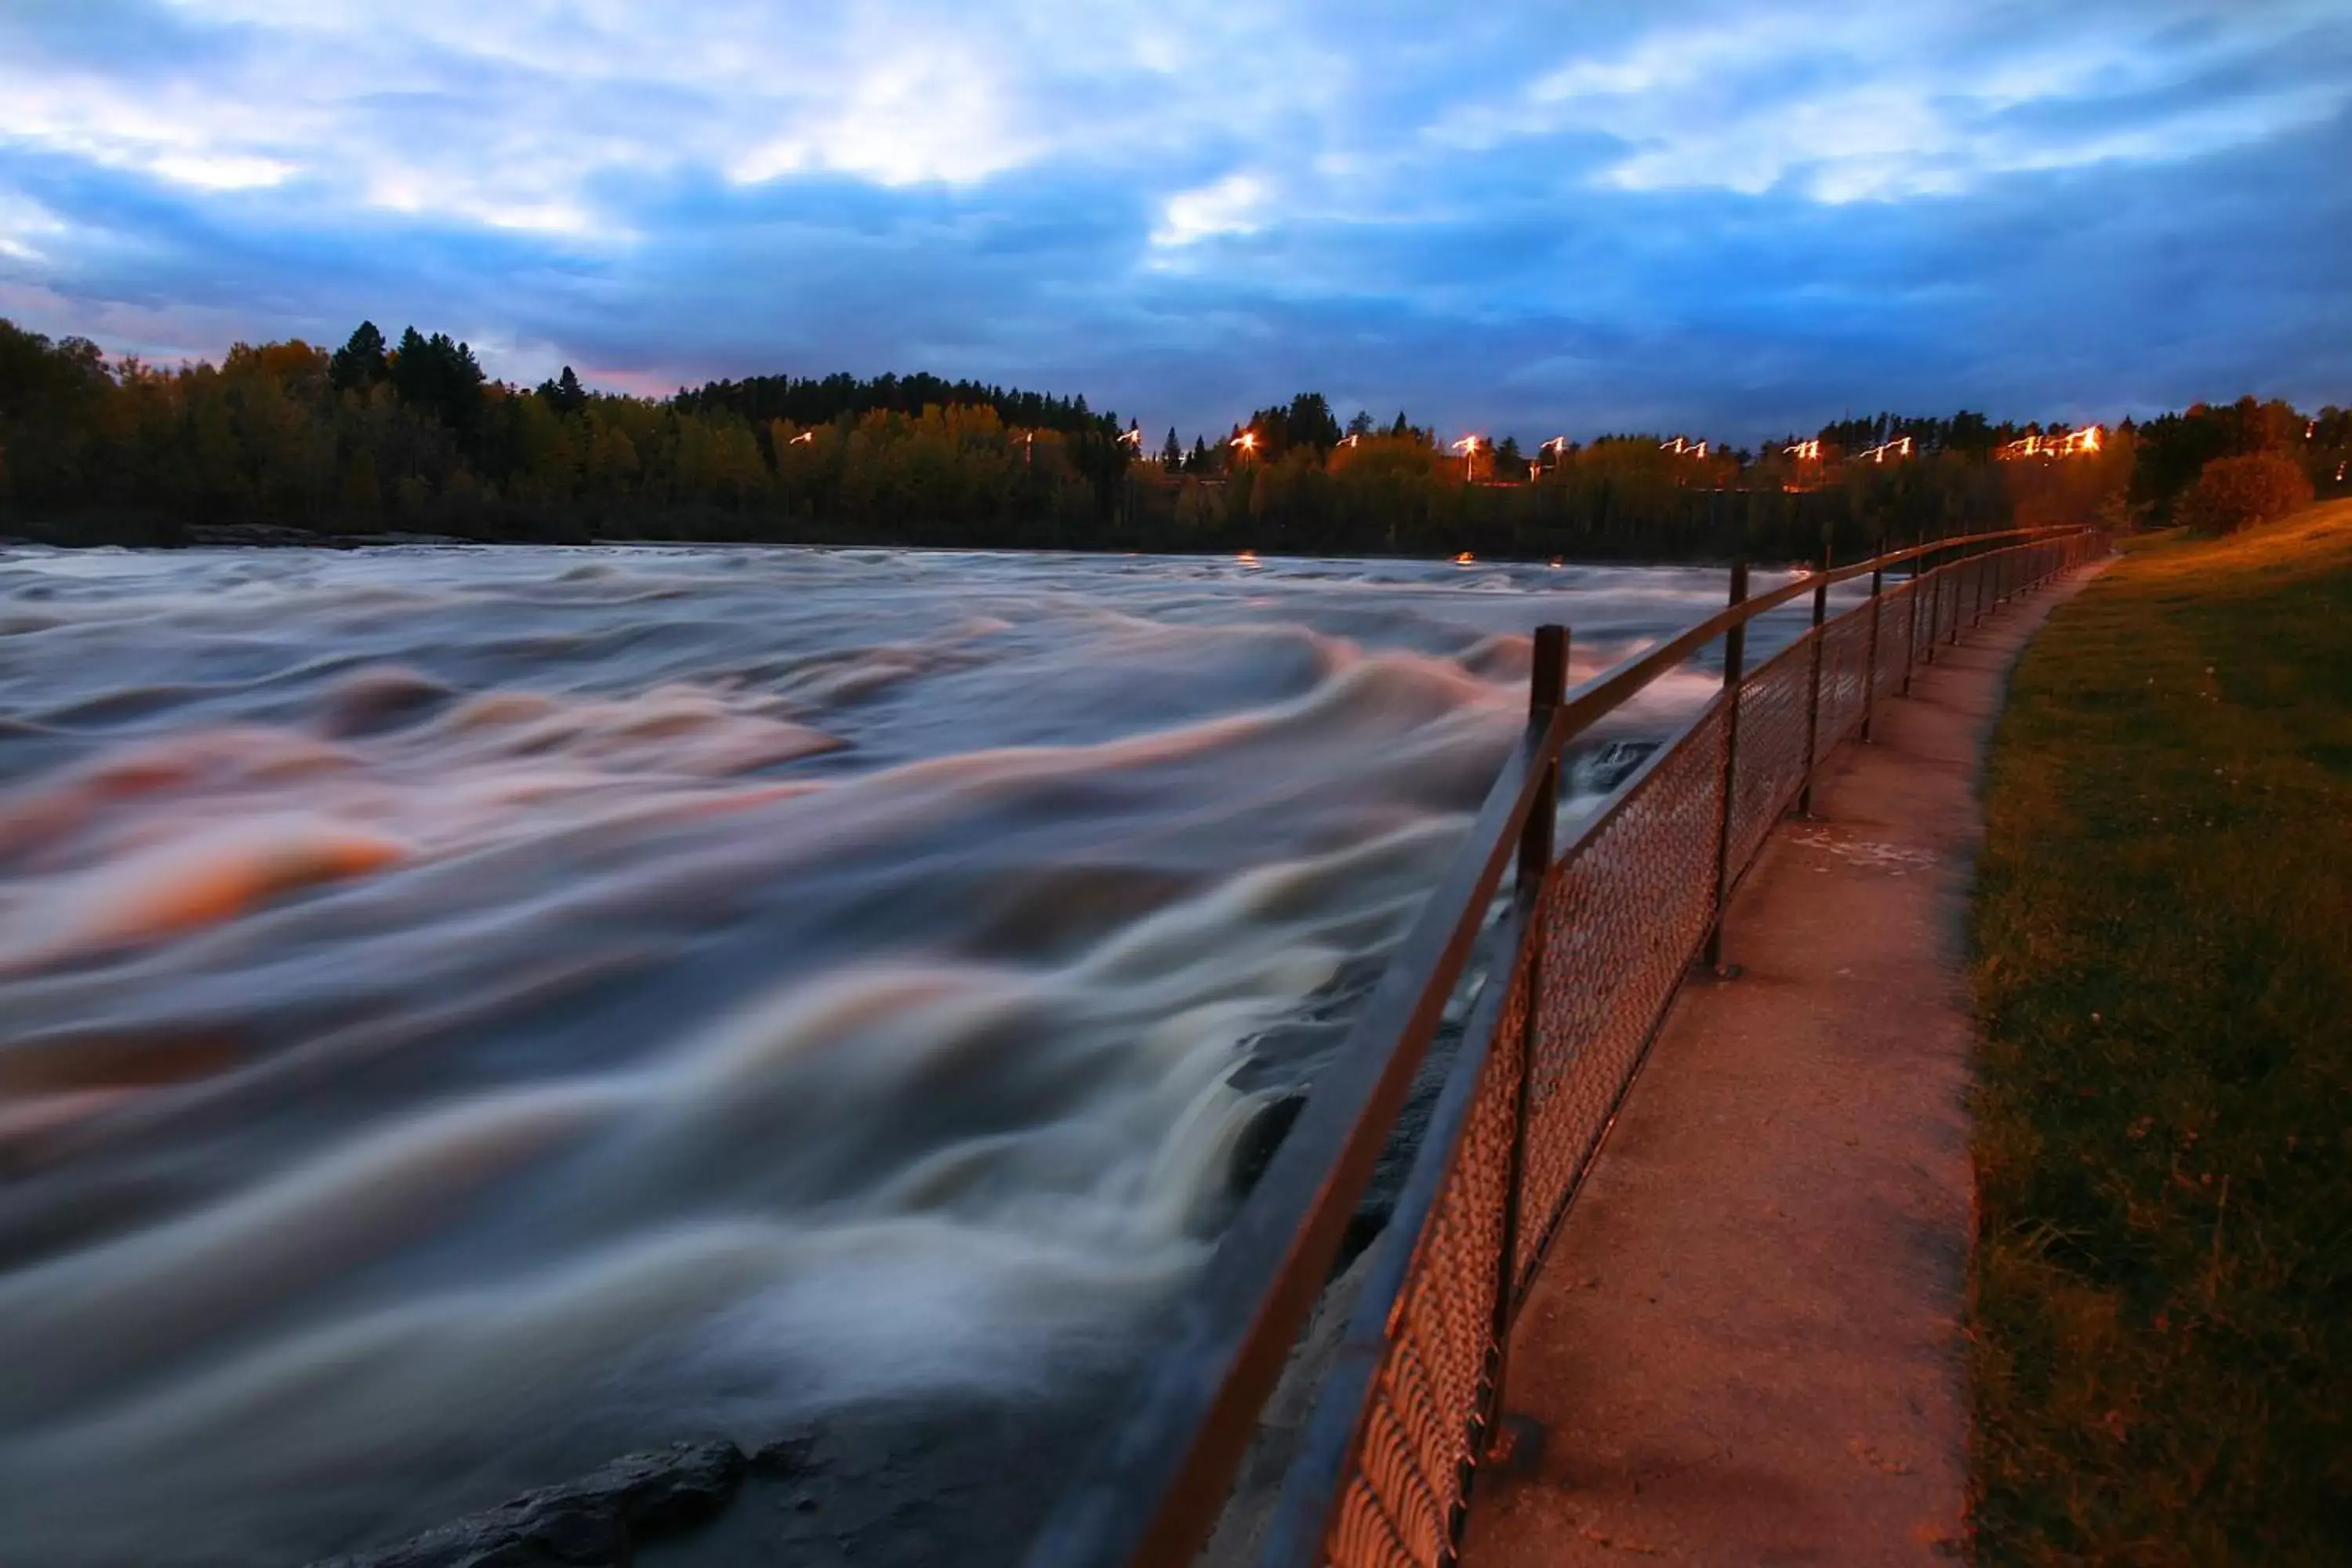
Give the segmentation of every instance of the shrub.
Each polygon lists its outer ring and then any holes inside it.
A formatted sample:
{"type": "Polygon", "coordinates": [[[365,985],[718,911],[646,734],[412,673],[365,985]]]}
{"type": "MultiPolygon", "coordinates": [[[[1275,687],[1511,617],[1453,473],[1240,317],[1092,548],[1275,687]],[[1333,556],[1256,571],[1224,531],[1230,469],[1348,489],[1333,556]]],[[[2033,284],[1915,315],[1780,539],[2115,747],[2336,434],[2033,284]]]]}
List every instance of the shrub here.
{"type": "Polygon", "coordinates": [[[2181,499],[2176,519],[2200,531],[2221,534],[2277,519],[2313,502],[2314,487],[2299,464],[2275,452],[2216,458],[2205,464],[2197,479],[2181,499]]]}

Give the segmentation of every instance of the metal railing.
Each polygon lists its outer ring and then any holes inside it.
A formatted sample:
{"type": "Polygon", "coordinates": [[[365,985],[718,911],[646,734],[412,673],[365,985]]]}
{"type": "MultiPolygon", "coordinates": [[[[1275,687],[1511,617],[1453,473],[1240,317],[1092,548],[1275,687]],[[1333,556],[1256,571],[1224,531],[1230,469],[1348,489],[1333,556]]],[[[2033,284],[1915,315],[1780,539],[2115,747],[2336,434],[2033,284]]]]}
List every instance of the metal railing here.
{"type": "Polygon", "coordinates": [[[1493,957],[1339,1344],[1274,1510],[1261,1561],[1269,1564],[1450,1564],[1459,1544],[1473,1478],[1497,1426],[1512,1320],[1685,974],[1720,963],[1723,909],[1783,812],[1808,808],[1818,762],[1850,731],[1868,737],[1875,706],[1995,605],[2104,551],[2105,537],[2087,530],[2037,530],[1947,539],[1809,574],[1750,597],[1745,564],[1735,565],[1726,610],[1566,692],[1567,630],[1548,626],[1536,636],[1529,717],[1455,857],[1197,1281],[1175,1306],[1133,1395],[1028,1550],[1029,1568],[1191,1563],[1217,1520],[1263,1407],[1330,1275],[1343,1236],[1474,951],[1493,957]],[[1597,721],[1719,639],[1724,643],[1724,684],[1676,738],[1656,749],[1557,853],[1553,842],[1563,751],[1597,721]],[[1809,628],[1753,670],[1745,668],[1746,626],[1760,615],[1811,595],[1809,628]],[[1830,587],[1867,575],[1867,598],[1832,618],[1830,587]],[[1516,868],[1510,897],[1489,921],[1507,871],[1516,868]]]}

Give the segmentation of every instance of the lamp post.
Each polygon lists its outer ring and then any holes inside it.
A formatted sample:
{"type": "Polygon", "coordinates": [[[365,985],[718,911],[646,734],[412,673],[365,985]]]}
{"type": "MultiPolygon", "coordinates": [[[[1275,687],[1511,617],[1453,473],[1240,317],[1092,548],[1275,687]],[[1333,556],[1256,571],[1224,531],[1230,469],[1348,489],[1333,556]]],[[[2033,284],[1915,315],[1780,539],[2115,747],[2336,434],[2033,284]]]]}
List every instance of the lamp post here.
{"type": "Polygon", "coordinates": [[[1465,459],[1465,484],[1475,482],[1475,460],[1482,443],[1479,437],[1474,434],[1465,437],[1452,445],[1452,449],[1462,454],[1465,459]]]}

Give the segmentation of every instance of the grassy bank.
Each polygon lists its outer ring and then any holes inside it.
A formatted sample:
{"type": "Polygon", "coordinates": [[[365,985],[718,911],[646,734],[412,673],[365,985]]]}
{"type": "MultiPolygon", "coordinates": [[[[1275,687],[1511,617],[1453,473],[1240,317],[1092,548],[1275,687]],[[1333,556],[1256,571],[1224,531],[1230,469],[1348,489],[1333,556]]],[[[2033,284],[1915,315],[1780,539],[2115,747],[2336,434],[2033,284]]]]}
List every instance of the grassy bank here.
{"type": "Polygon", "coordinates": [[[2051,621],[2020,666],[1996,742],[1988,787],[1989,836],[1973,921],[1976,994],[1987,1037],[1976,1110],[1982,1228],[1974,1279],[1976,1521],[1980,1561],[2000,1563],[2352,1563],[2352,502],[2336,502],[2232,540],[2147,540],[2051,621]]]}

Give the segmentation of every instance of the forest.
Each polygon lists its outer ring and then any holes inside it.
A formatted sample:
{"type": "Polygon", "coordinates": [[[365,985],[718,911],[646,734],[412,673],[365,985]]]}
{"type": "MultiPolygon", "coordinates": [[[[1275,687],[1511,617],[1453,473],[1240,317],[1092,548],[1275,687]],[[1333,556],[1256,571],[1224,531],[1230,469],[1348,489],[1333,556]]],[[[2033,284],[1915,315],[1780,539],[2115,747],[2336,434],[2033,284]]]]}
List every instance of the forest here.
{"type": "Polygon", "coordinates": [[[1990,422],[1983,415],[1853,418],[1745,451],[1648,432],[1541,444],[1445,442],[1435,428],[1360,412],[1343,423],[1316,392],[1254,411],[1222,436],[1157,441],[1084,399],[929,376],[747,377],[649,398],[589,391],[571,369],[532,388],[489,378],[467,343],[408,327],[394,343],[367,322],[333,352],[299,341],[233,346],[221,361],[164,367],[110,357],[85,338],[52,340],[0,319],[0,534],[51,543],[175,544],[237,540],[341,542],[427,535],[478,541],[572,542],[618,540],[872,543],[964,547],[1666,560],[1750,555],[1784,559],[2010,525],[2196,521],[2209,468],[2270,495],[2344,492],[2352,413],[2332,406],[2313,415],[2249,397],[2105,430],[2097,451],[2019,456],[2069,434],[2063,427],[1990,422]]]}

